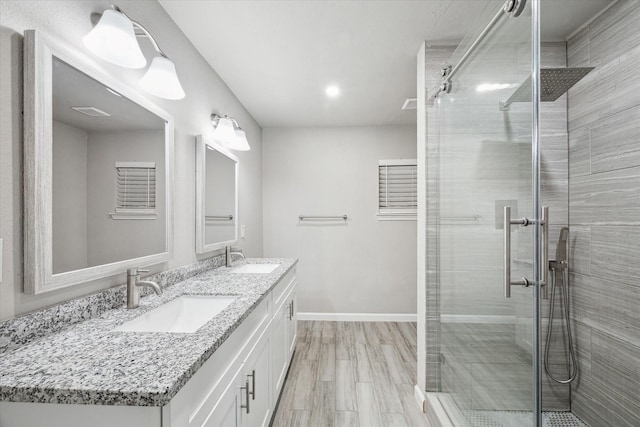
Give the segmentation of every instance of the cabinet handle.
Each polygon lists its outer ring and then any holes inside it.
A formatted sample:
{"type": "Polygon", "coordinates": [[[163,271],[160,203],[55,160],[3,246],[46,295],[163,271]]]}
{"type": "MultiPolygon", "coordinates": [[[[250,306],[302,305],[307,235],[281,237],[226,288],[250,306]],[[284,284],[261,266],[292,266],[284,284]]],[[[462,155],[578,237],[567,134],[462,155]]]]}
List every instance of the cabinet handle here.
{"type": "Polygon", "coordinates": [[[289,304],[287,308],[288,313],[287,314],[287,319],[290,320],[291,320],[291,315],[292,311],[291,308],[291,304],[289,304]]]}
{"type": "Polygon", "coordinates": [[[246,409],[246,413],[249,414],[250,412],[249,386],[249,382],[247,379],[245,382],[245,386],[241,387],[241,390],[245,390],[246,405],[241,405],[241,409],[246,409]]]}
{"type": "Polygon", "coordinates": [[[248,393],[252,396],[252,400],[255,400],[256,381],[256,373],[255,368],[253,371],[252,369],[252,374],[248,374],[247,377],[252,377],[252,391],[251,391],[248,393]]]}
{"type": "Polygon", "coordinates": [[[290,316],[289,320],[293,320],[294,314],[294,301],[292,298],[290,305],[290,316]]]}

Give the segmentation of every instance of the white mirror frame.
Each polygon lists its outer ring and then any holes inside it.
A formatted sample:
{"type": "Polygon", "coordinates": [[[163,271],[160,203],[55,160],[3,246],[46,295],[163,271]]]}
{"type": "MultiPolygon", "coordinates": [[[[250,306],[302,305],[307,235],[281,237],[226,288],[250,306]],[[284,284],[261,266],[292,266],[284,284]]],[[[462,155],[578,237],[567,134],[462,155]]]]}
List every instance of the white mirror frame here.
{"type": "Polygon", "coordinates": [[[196,253],[201,254],[224,248],[228,246],[237,244],[238,240],[238,199],[239,177],[239,161],[237,157],[232,154],[226,149],[220,145],[200,135],[196,137],[196,240],[196,253]],[[207,145],[235,162],[235,198],[234,217],[235,223],[234,232],[235,238],[232,240],[206,244],[205,239],[205,211],[206,189],[206,155],[207,145]]]}
{"type": "Polygon", "coordinates": [[[173,204],[174,122],[172,117],[136,91],[94,68],[87,58],[52,42],[34,30],[26,30],[24,34],[24,292],[28,294],[39,294],[123,273],[129,268],[152,265],[168,261],[172,258],[173,246],[173,204]],[[53,274],[52,201],[52,153],[53,143],[52,120],[52,70],[54,56],[165,120],[165,140],[166,244],[164,252],[149,255],[57,274],[53,274]]]}

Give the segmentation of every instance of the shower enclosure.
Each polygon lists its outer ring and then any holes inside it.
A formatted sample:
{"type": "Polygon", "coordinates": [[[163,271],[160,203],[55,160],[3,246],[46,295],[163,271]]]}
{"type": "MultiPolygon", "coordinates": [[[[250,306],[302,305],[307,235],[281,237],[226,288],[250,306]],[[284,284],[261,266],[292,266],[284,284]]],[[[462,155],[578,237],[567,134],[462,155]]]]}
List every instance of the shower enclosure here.
{"type": "MultiPolygon", "coordinates": [[[[579,367],[566,311],[570,308],[570,259],[569,174],[569,134],[571,127],[566,91],[585,78],[596,79],[591,61],[568,61],[566,41],[541,41],[541,7],[561,7],[560,3],[535,0],[489,1],[475,28],[457,45],[426,44],[425,51],[426,108],[424,216],[426,289],[425,338],[426,392],[432,392],[454,425],[471,426],[585,426],[572,412],[571,383],[579,367]],[[549,314],[553,314],[553,327],[549,332],[549,314]]],[[[628,27],[636,35],[640,2],[620,1],[608,11],[617,21],[630,20],[628,27]]],[[[576,116],[589,106],[578,96],[575,104],[576,116]]],[[[622,363],[640,379],[634,359],[622,363]]],[[[638,67],[637,56],[626,62],[628,67],[638,67]]],[[[627,407],[640,407],[637,395],[627,407]]],[[[640,174],[640,161],[630,165],[640,174]]],[[[631,411],[624,420],[635,418],[636,412],[631,411]]],[[[585,232],[581,222],[575,233],[585,232]]],[[[631,51],[639,52],[636,41],[631,51]]],[[[637,321],[624,320],[637,327],[637,321]]],[[[584,153],[575,160],[584,161],[584,153]]]]}

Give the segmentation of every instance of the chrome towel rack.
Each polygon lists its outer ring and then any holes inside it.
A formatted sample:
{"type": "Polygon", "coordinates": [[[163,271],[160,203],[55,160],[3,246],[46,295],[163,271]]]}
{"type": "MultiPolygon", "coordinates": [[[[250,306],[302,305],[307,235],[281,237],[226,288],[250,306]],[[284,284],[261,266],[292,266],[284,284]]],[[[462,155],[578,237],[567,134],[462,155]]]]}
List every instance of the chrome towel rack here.
{"type": "Polygon", "coordinates": [[[208,215],[204,217],[207,220],[221,220],[232,221],[233,219],[233,215],[224,215],[220,216],[214,215],[208,215]]]}
{"type": "Polygon", "coordinates": [[[299,215],[299,217],[298,217],[300,221],[307,220],[342,220],[346,221],[348,219],[348,215],[344,214],[345,215],[329,216],[321,216],[299,215]]]}
{"type": "Polygon", "coordinates": [[[446,216],[440,217],[441,220],[458,221],[478,221],[483,217],[480,215],[471,215],[471,216],[447,217],[446,216]]]}

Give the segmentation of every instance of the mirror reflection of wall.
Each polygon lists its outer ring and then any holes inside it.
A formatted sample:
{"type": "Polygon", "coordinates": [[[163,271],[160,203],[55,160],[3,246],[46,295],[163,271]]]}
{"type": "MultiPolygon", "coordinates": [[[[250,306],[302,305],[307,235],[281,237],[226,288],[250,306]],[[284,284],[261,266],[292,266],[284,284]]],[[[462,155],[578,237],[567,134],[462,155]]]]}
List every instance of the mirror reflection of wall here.
{"type": "Polygon", "coordinates": [[[53,59],[53,176],[52,180],[53,270],[54,274],[160,253],[167,250],[166,232],[165,183],[165,121],[147,110],[58,59],[53,59]],[[130,178],[124,183],[118,180],[116,166],[118,162],[153,164],[155,168],[155,178],[148,175],[130,178]],[[139,197],[140,203],[128,204],[130,209],[122,210],[122,197],[126,194],[128,198],[139,197]]]}
{"type": "Polygon", "coordinates": [[[205,245],[234,240],[236,236],[236,230],[235,226],[237,219],[235,215],[236,199],[236,162],[207,145],[206,153],[205,176],[205,245]]]}

